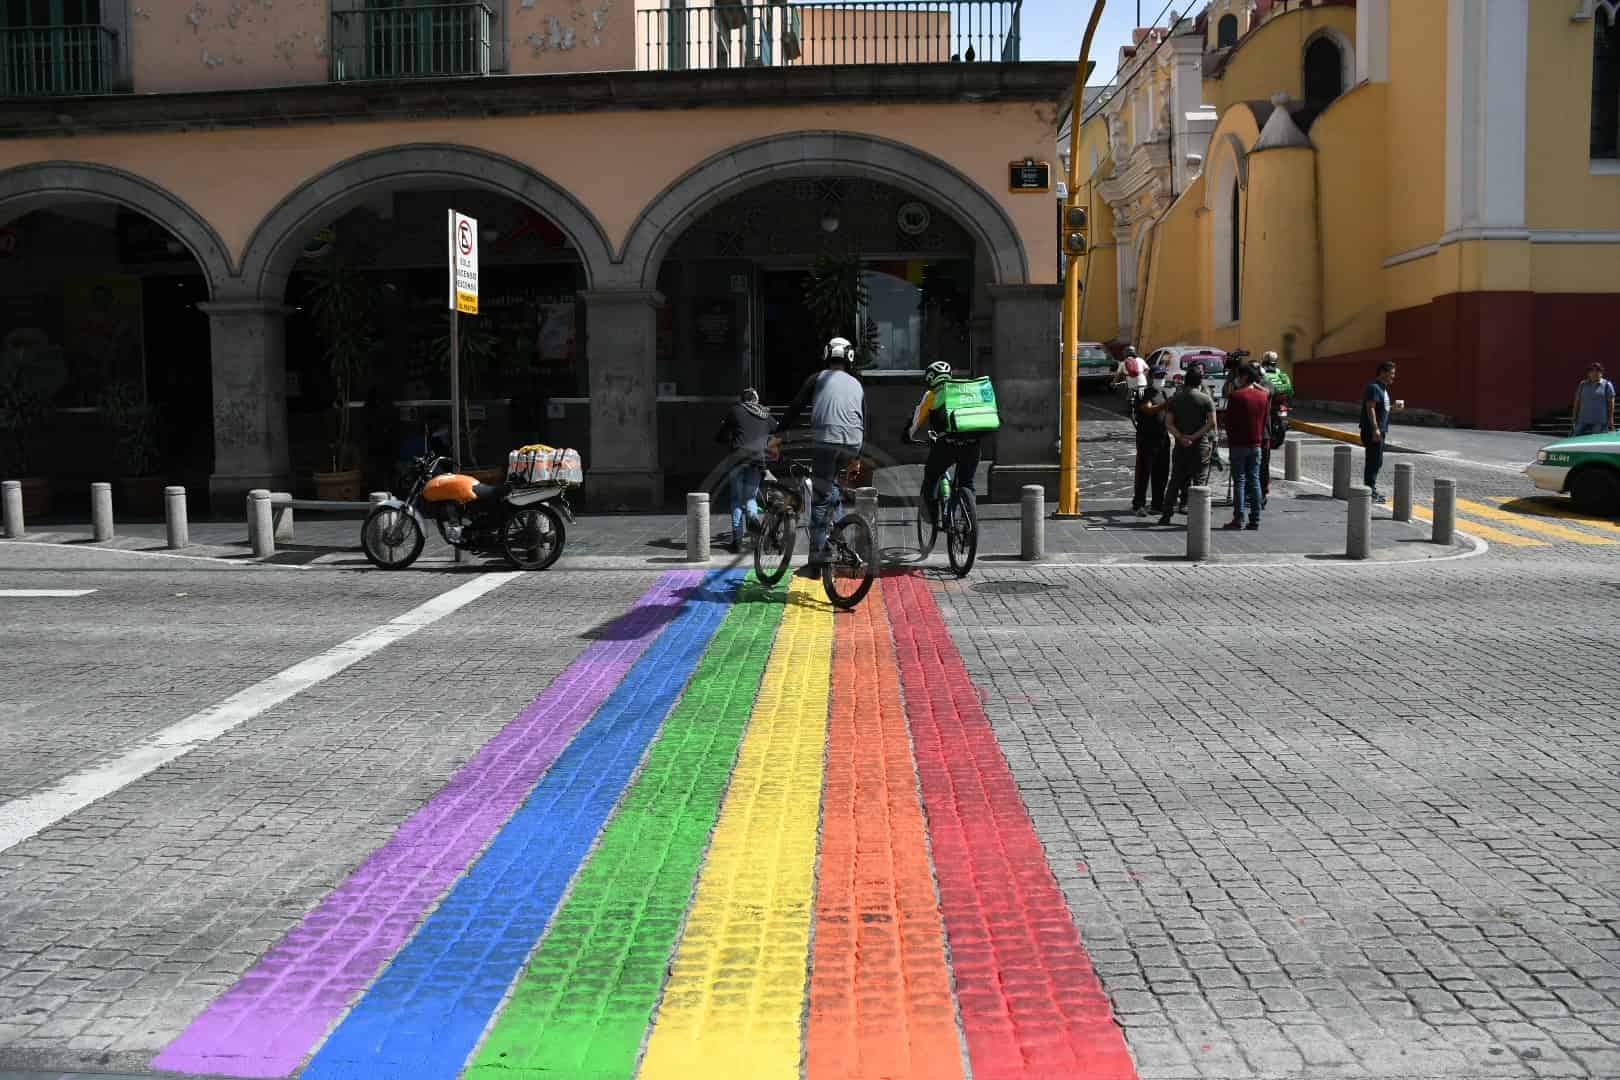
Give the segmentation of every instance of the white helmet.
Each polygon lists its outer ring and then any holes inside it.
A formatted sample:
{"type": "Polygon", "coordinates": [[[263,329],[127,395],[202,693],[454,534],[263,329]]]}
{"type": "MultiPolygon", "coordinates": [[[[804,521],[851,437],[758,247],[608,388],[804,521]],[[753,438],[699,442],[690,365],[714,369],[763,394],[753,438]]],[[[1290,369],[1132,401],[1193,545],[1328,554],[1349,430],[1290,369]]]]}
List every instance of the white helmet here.
{"type": "Polygon", "coordinates": [[[928,387],[932,388],[950,379],[953,372],[953,366],[947,361],[935,361],[928,366],[925,373],[925,383],[928,387]]]}
{"type": "Polygon", "coordinates": [[[1262,364],[1267,367],[1275,367],[1278,362],[1278,354],[1274,351],[1268,351],[1263,354],[1262,360],[1262,364]]]}
{"type": "Polygon", "coordinates": [[[854,350],[852,345],[848,340],[841,337],[834,337],[827,344],[824,350],[823,363],[829,363],[835,360],[850,363],[854,357],[854,350]]]}

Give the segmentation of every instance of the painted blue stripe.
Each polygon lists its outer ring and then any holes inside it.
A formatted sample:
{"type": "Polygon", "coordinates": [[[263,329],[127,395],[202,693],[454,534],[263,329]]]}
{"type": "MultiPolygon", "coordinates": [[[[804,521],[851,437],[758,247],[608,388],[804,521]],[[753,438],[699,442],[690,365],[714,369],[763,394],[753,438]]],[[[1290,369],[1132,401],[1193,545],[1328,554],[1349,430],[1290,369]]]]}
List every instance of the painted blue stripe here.
{"type": "Polygon", "coordinates": [[[351,1010],[302,1073],[303,1080],[451,1080],[459,1073],[528,954],[542,935],[555,908],[735,598],[744,572],[732,570],[710,575],[574,739],[481,856],[351,1010]]]}

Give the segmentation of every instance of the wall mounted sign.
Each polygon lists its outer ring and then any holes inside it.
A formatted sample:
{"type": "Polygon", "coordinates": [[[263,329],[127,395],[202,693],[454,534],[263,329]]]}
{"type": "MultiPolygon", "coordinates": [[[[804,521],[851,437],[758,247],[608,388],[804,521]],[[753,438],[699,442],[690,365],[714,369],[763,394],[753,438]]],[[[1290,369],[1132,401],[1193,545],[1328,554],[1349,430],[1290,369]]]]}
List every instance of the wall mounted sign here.
{"type": "Polygon", "coordinates": [[[917,236],[926,232],[931,222],[931,215],[926,205],[919,202],[909,202],[902,205],[897,212],[896,223],[902,232],[910,236],[917,236]]]}
{"type": "Polygon", "coordinates": [[[1022,162],[1009,162],[1009,191],[1013,193],[1044,193],[1051,191],[1050,162],[1038,161],[1026,157],[1022,162]]]}

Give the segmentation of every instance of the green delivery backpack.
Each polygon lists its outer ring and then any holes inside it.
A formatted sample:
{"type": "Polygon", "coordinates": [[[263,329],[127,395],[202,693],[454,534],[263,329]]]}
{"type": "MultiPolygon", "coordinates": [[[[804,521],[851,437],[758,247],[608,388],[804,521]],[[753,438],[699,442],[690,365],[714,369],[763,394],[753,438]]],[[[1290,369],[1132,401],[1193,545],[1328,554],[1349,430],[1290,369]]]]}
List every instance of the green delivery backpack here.
{"type": "Polygon", "coordinates": [[[998,431],[1000,424],[995,394],[991,381],[987,376],[969,379],[951,379],[944,384],[943,407],[947,432],[955,434],[977,434],[998,431]]]}

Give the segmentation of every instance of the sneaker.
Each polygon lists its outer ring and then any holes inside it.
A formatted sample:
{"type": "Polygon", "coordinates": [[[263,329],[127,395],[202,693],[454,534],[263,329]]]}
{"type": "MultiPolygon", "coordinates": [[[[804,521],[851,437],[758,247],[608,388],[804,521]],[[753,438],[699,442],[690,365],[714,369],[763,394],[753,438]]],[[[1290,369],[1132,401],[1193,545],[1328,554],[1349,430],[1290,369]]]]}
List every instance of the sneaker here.
{"type": "Polygon", "coordinates": [[[1146,507],[1140,506],[1133,507],[1136,518],[1144,518],[1148,516],[1149,512],[1146,507]]]}
{"type": "Polygon", "coordinates": [[[1168,512],[1161,515],[1158,519],[1158,524],[1162,526],[1167,525],[1171,525],[1173,522],[1173,516],[1168,512]]]}
{"type": "Polygon", "coordinates": [[[1250,520],[1245,527],[1248,530],[1258,530],[1260,524],[1258,519],[1250,520]]]}
{"type": "Polygon", "coordinates": [[[1375,504],[1384,504],[1388,502],[1385,496],[1375,490],[1372,494],[1372,502],[1375,504]]]}
{"type": "Polygon", "coordinates": [[[1229,530],[1241,529],[1243,526],[1241,519],[1233,519],[1222,526],[1222,529],[1229,530]]]}

